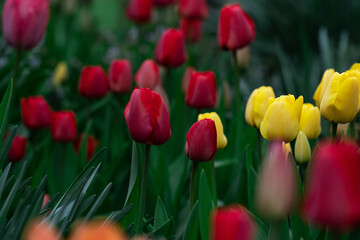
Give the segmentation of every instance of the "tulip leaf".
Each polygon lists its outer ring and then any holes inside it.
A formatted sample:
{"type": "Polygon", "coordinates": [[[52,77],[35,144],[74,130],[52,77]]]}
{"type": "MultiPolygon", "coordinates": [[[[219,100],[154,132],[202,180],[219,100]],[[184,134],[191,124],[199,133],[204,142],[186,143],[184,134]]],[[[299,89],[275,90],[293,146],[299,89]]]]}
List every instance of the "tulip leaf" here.
{"type": "Polygon", "coordinates": [[[103,202],[105,198],[109,192],[111,188],[112,184],[113,183],[109,183],[106,187],[102,192],[93,205],[85,217],[84,220],[85,221],[89,220],[94,214],[103,202]]]}
{"type": "Polygon", "coordinates": [[[211,193],[210,189],[205,172],[203,169],[200,176],[199,191],[199,219],[200,229],[201,239],[209,239],[210,223],[209,218],[210,220],[210,213],[213,208],[214,205],[213,205],[211,193]]]}
{"type": "Polygon", "coordinates": [[[253,159],[249,148],[247,148],[246,151],[246,161],[247,181],[247,185],[248,183],[247,189],[248,203],[248,207],[250,211],[254,211],[254,198],[256,183],[257,178],[257,174],[253,167],[253,159]]]}
{"type": "Polygon", "coordinates": [[[10,109],[12,96],[13,94],[13,80],[11,79],[9,83],[6,91],[1,102],[0,107],[0,125],[1,123],[0,132],[0,140],[2,141],[3,138],[7,129],[7,123],[10,109]]]}
{"type": "Polygon", "coordinates": [[[197,201],[194,205],[189,217],[188,216],[187,222],[186,229],[185,227],[185,232],[182,239],[185,240],[193,240],[198,239],[199,218],[198,203],[198,202],[197,201]]]}
{"type": "Polygon", "coordinates": [[[169,218],[166,211],[165,207],[159,196],[158,198],[155,210],[154,228],[155,230],[159,228],[162,224],[166,222],[169,218]]]}
{"type": "Polygon", "coordinates": [[[301,219],[297,214],[294,214],[290,216],[291,227],[293,238],[295,240],[300,240],[302,239],[307,240],[311,240],[311,237],[309,232],[309,228],[301,219]]]}

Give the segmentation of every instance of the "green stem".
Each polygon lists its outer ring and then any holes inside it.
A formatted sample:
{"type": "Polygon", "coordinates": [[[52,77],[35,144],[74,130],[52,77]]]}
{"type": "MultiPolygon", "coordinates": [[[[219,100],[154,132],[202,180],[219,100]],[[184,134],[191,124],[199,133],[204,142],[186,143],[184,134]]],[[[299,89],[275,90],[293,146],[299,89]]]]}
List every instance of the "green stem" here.
{"type": "Polygon", "coordinates": [[[143,173],[141,176],[141,183],[140,198],[140,202],[139,206],[138,213],[136,228],[136,234],[138,234],[142,233],[143,224],[143,220],[145,212],[146,189],[147,185],[147,179],[149,163],[150,153],[150,149],[151,145],[147,144],[145,146],[145,156],[144,160],[143,173]]]}
{"type": "Polygon", "coordinates": [[[350,137],[355,138],[356,137],[355,128],[355,120],[356,122],[355,118],[351,123],[350,121],[350,137]]]}
{"type": "Polygon", "coordinates": [[[338,123],[332,122],[331,123],[331,129],[332,127],[331,136],[332,138],[336,138],[337,129],[338,123]]]}
{"type": "Polygon", "coordinates": [[[212,172],[211,170],[212,178],[212,194],[213,196],[214,206],[217,207],[217,195],[216,184],[215,167],[214,159],[212,159],[211,162],[211,168],[212,172]]]}
{"type": "Polygon", "coordinates": [[[258,147],[258,151],[259,163],[259,165],[262,160],[262,156],[261,141],[261,133],[259,128],[257,131],[257,137],[258,147]]]}
{"type": "Polygon", "coordinates": [[[198,163],[194,161],[191,162],[193,162],[192,167],[192,169],[190,181],[190,211],[192,210],[194,203],[194,190],[195,178],[196,172],[198,165],[198,163]]]}
{"type": "MultiPolygon", "coordinates": [[[[236,55],[236,51],[233,51],[232,53],[234,68],[235,82],[234,80],[235,88],[235,104],[233,104],[233,121],[240,121],[241,102],[240,87],[240,76],[236,55]]],[[[235,137],[236,135],[235,142],[235,155],[239,157],[239,152],[240,146],[239,148],[240,141],[240,137],[241,135],[239,125],[240,124],[236,123],[235,128],[235,137]]]]}
{"type": "Polygon", "coordinates": [[[65,184],[64,180],[65,180],[64,176],[65,162],[65,154],[66,143],[65,142],[61,143],[62,147],[61,164],[61,188],[63,192],[65,189],[65,184]]]}
{"type": "Polygon", "coordinates": [[[169,99],[170,103],[172,99],[173,94],[172,96],[171,89],[171,68],[166,68],[166,78],[163,84],[166,91],[168,95],[170,100],[169,99]]]}
{"type": "Polygon", "coordinates": [[[21,53],[23,53],[19,50],[17,50],[16,53],[16,58],[14,67],[13,72],[13,78],[14,86],[17,81],[19,74],[19,69],[21,58],[21,53]]]}

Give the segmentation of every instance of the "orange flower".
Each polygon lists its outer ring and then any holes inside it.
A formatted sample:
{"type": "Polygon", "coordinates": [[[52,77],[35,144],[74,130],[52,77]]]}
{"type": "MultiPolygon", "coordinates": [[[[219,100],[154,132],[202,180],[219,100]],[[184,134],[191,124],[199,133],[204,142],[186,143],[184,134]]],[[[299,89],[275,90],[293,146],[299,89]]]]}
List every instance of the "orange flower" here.
{"type": "Polygon", "coordinates": [[[127,238],[125,234],[115,223],[106,223],[105,224],[103,220],[96,220],[94,221],[78,225],[75,227],[70,235],[69,240],[100,240],[98,239],[105,240],[126,240],[127,238]]]}
{"type": "Polygon", "coordinates": [[[37,219],[35,219],[30,222],[27,226],[24,233],[23,239],[26,240],[60,240],[62,239],[57,232],[57,230],[46,222],[42,222],[41,220],[37,219]]]}

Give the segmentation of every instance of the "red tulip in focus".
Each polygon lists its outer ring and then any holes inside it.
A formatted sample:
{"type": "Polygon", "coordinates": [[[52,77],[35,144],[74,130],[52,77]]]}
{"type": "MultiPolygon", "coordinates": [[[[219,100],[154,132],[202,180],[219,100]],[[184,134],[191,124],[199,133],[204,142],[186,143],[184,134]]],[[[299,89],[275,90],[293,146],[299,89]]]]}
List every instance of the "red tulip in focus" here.
{"type": "Polygon", "coordinates": [[[147,88],[141,88],[139,89],[135,89],[132,94],[130,100],[125,109],[124,115],[131,136],[135,142],[156,145],[160,145],[164,143],[169,139],[171,135],[170,120],[168,110],[164,102],[159,94],[147,88]]]}
{"type": "Polygon", "coordinates": [[[187,55],[185,45],[185,39],[183,34],[181,30],[171,28],[163,32],[157,44],[155,51],[155,61],[159,64],[169,68],[172,68],[180,66],[186,61],[187,55]]]}
{"type": "Polygon", "coordinates": [[[201,39],[202,35],[202,21],[197,19],[194,20],[185,18],[181,20],[180,27],[187,40],[190,42],[197,42],[201,39]]]}
{"type": "Polygon", "coordinates": [[[22,121],[25,126],[30,129],[38,129],[43,128],[49,126],[50,122],[50,108],[46,100],[41,96],[33,96],[35,97],[22,98],[21,101],[21,111],[22,121]]]}
{"type": "Polygon", "coordinates": [[[55,141],[62,142],[71,142],[76,140],[77,132],[77,126],[75,113],[72,111],[63,111],[55,112],[55,111],[51,113],[50,124],[50,128],[52,137],[55,141]]]}
{"type": "Polygon", "coordinates": [[[210,161],[214,157],[216,153],[217,147],[217,135],[215,123],[212,119],[204,119],[195,123],[190,129],[186,136],[185,152],[188,158],[193,161],[202,162],[210,161]]]}
{"type": "Polygon", "coordinates": [[[105,96],[107,94],[109,86],[108,81],[106,74],[101,66],[87,66],[82,69],[82,70],[78,86],[78,90],[80,95],[87,98],[93,98],[91,99],[101,98],[105,96]]]}
{"type": "Polygon", "coordinates": [[[186,104],[190,107],[199,109],[208,108],[213,108],[216,103],[216,81],[215,74],[211,71],[207,71],[205,72],[198,72],[192,73],[189,84],[188,89],[186,96],[186,104]]]}
{"type": "Polygon", "coordinates": [[[207,17],[208,13],[208,7],[206,1],[207,0],[180,0],[179,11],[180,15],[184,18],[191,19],[203,19],[207,17]]]}
{"type": "Polygon", "coordinates": [[[135,76],[135,81],[138,87],[141,88],[148,88],[153,90],[157,85],[161,84],[161,77],[159,72],[159,68],[153,60],[148,59],[144,61],[137,72],[135,76]]]}
{"type": "Polygon", "coordinates": [[[232,5],[227,5],[222,8],[220,13],[220,17],[218,25],[218,45],[225,50],[229,50],[233,51],[237,49],[242,48],[250,44],[254,40],[255,36],[255,26],[253,21],[242,9],[237,3],[232,5]]]}
{"type": "Polygon", "coordinates": [[[156,6],[160,7],[164,7],[177,2],[179,0],[153,0],[153,5],[156,6]]]}
{"type": "Polygon", "coordinates": [[[32,48],[38,44],[43,36],[46,30],[48,24],[49,16],[49,0],[6,0],[3,10],[2,15],[2,23],[3,35],[9,45],[19,50],[27,50],[32,48]]]}
{"type": "Polygon", "coordinates": [[[129,19],[135,22],[140,23],[145,23],[149,21],[151,17],[151,13],[153,2],[153,0],[129,0],[129,1],[126,14],[129,19]]]}
{"type": "MultiPolygon", "coordinates": [[[[7,157],[10,162],[17,162],[21,161],[24,157],[26,152],[27,142],[27,141],[26,137],[21,137],[17,135],[15,135],[12,143],[8,153],[7,157]]],[[[5,140],[8,135],[8,132],[5,137],[5,140]]]]}
{"type": "Polygon", "coordinates": [[[184,73],[182,80],[181,88],[183,93],[186,94],[188,89],[189,84],[192,73],[194,73],[195,72],[195,68],[191,67],[187,67],[185,72],[184,73]]]}
{"type": "MultiPolygon", "coordinates": [[[[86,144],[86,156],[88,162],[92,157],[94,155],[95,151],[99,144],[99,142],[94,136],[90,135],[88,135],[86,141],[83,143],[86,144]]],[[[78,153],[79,153],[82,141],[83,141],[84,135],[85,134],[80,134],[80,135],[74,143],[74,148],[77,154],[78,153]]]]}
{"type": "Polygon", "coordinates": [[[109,69],[109,80],[110,90],[115,93],[122,94],[124,94],[130,92],[132,87],[132,69],[130,61],[126,60],[113,60],[109,69]]]}
{"type": "Polygon", "coordinates": [[[307,219],[312,223],[325,226],[325,225],[334,228],[339,228],[350,227],[360,222],[360,163],[359,148],[356,143],[335,141],[336,142],[321,142],[316,148],[313,157],[310,163],[305,193],[304,214],[307,219]]]}
{"type": "Polygon", "coordinates": [[[254,220],[251,215],[245,207],[238,205],[233,205],[225,207],[222,208],[214,209],[211,214],[211,230],[212,228],[211,240],[255,240],[257,235],[257,228],[254,220]]]}

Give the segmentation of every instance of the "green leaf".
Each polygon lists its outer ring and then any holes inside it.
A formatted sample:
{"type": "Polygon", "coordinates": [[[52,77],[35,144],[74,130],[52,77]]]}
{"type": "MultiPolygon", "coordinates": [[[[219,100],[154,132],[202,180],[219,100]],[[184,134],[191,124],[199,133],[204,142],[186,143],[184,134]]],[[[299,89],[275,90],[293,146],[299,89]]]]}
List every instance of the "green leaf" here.
{"type": "Polygon", "coordinates": [[[170,219],[169,218],[166,211],[165,207],[159,196],[158,198],[155,210],[155,214],[154,227],[155,231],[159,228],[166,222],[170,219]]]}
{"type": "Polygon", "coordinates": [[[89,211],[87,215],[85,216],[84,221],[86,221],[90,219],[103,202],[105,198],[109,192],[111,188],[112,184],[113,183],[109,183],[106,187],[102,192],[96,201],[93,205],[91,209],[89,211]]]}
{"type": "Polygon", "coordinates": [[[161,225],[156,229],[154,229],[153,234],[156,236],[166,236],[166,237],[170,234],[171,226],[172,226],[174,221],[172,217],[169,219],[161,225]]]}
{"type": "Polygon", "coordinates": [[[11,166],[11,163],[9,163],[6,167],[4,171],[1,175],[0,180],[0,202],[6,185],[6,183],[8,176],[11,166]]]}
{"type": "Polygon", "coordinates": [[[185,240],[194,240],[198,239],[199,218],[198,202],[196,202],[187,220],[187,223],[184,235],[182,239],[185,240]]]}
{"type": "Polygon", "coordinates": [[[309,231],[309,228],[302,220],[297,214],[294,214],[290,216],[291,227],[293,238],[295,240],[302,240],[300,239],[306,240],[310,240],[311,238],[309,231]]]}
{"type": "Polygon", "coordinates": [[[0,139],[4,139],[4,136],[7,129],[7,125],[8,119],[11,103],[11,101],[13,93],[13,80],[11,79],[9,83],[6,91],[1,102],[0,107],[0,139]]]}
{"type": "Polygon", "coordinates": [[[0,167],[2,170],[3,163],[4,163],[7,156],[9,150],[11,146],[16,133],[17,127],[18,126],[15,126],[10,129],[9,134],[2,145],[0,149],[0,167]]]}
{"type": "Polygon", "coordinates": [[[200,177],[199,192],[199,221],[200,227],[201,239],[209,239],[210,223],[209,218],[210,220],[210,215],[212,208],[213,210],[213,205],[212,198],[209,185],[207,179],[204,169],[201,173],[200,177]]]}

